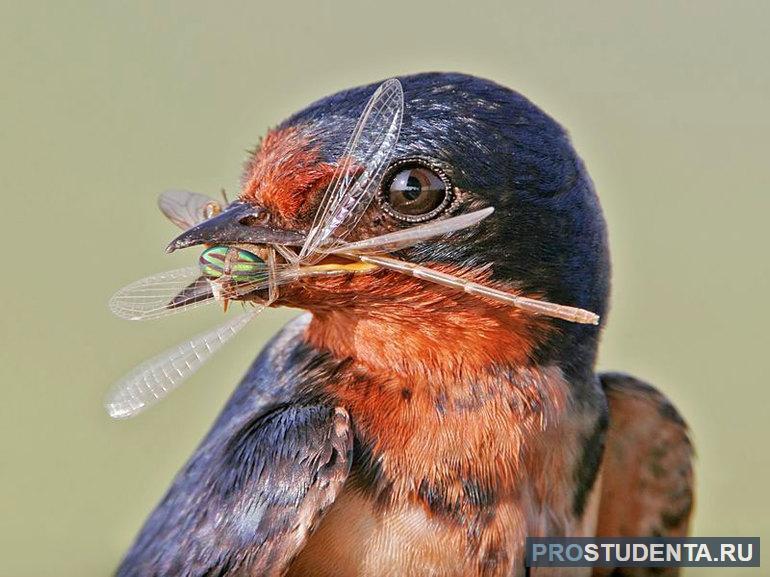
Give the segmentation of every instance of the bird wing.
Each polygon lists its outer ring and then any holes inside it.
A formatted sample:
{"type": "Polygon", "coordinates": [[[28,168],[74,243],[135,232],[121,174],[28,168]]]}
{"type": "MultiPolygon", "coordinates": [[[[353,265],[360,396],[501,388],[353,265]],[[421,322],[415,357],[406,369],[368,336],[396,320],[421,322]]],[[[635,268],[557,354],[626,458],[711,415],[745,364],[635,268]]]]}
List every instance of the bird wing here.
{"type": "Polygon", "coordinates": [[[309,379],[328,377],[334,369],[332,361],[322,362],[305,345],[298,331],[303,326],[302,321],[291,325],[269,345],[254,364],[204,441],[177,477],[166,495],[148,519],[117,572],[118,577],[233,575],[279,576],[298,552],[327,508],[333,503],[349,472],[353,442],[348,415],[343,409],[324,402],[303,397],[301,384],[309,379]]]}
{"type": "Polygon", "coordinates": [[[609,402],[609,424],[605,444],[597,533],[599,537],[674,536],[686,536],[694,498],[693,473],[693,448],[689,438],[687,426],[680,414],[667,398],[655,388],[630,376],[617,373],[610,373],[599,376],[609,402]]]}

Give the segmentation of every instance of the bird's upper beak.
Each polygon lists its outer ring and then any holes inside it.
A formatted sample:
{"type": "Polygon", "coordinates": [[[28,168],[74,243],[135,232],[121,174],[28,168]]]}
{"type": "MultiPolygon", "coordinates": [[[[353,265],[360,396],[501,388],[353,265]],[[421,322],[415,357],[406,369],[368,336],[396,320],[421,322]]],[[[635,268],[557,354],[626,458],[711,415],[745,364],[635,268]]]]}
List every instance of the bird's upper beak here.
{"type": "Polygon", "coordinates": [[[167,247],[167,252],[200,244],[228,245],[237,244],[277,244],[298,246],[304,242],[305,235],[295,231],[275,228],[263,222],[260,217],[264,215],[264,210],[248,203],[238,201],[233,203],[220,213],[187,230],[173,240],[167,247]]]}

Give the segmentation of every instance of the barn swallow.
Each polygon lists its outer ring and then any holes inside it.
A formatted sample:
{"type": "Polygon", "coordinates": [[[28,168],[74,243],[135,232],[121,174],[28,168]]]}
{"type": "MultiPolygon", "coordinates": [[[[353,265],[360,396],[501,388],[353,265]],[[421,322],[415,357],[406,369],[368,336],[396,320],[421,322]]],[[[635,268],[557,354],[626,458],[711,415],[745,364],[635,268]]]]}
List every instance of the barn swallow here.
{"type": "MultiPolygon", "coordinates": [[[[338,275],[304,278],[283,287],[272,306],[291,306],[308,312],[287,325],[260,353],[213,426],[145,524],[117,571],[118,576],[488,577],[525,575],[524,543],[527,536],[685,536],[693,502],[692,451],[685,422],[661,392],[630,376],[595,372],[597,349],[608,303],[610,264],[605,222],[592,182],[563,128],[523,96],[493,82],[462,74],[430,73],[401,77],[404,107],[400,138],[378,185],[378,195],[352,232],[352,239],[382,234],[492,206],[495,212],[470,229],[398,250],[401,260],[471,279],[521,295],[595,311],[602,320],[598,327],[548,317],[378,267],[338,275]]],[[[313,219],[355,123],[377,85],[349,89],[316,102],[270,131],[246,162],[238,201],[171,242],[174,249],[198,245],[297,244],[312,231],[313,219]]],[[[535,569],[533,575],[552,575],[549,569],[535,569]]],[[[623,569],[613,575],[644,575],[623,569]]],[[[559,574],[592,574],[584,569],[559,574]]]]}

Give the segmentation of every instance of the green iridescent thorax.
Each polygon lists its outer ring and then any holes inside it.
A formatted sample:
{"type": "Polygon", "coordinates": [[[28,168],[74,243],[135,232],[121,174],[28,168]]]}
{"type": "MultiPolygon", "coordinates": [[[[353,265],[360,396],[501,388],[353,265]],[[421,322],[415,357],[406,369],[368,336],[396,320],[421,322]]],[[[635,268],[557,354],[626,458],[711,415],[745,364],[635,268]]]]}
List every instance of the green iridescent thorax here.
{"type": "Polygon", "coordinates": [[[230,280],[237,281],[252,282],[266,279],[268,275],[267,268],[265,261],[253,253],[232,247],[222,246],[214,246],[204,251],[199,258],[199,265],[202,273],[205,277],[216,279],[228,274],[230,280]]]}

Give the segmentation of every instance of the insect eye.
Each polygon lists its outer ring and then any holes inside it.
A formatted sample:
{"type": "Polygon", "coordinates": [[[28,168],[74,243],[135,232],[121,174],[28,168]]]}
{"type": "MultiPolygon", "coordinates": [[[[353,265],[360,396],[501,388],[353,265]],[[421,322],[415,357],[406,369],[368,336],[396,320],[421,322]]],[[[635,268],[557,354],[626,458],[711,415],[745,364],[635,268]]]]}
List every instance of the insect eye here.
{"type": "Polygon", "coordinates": [[[383,181],[381,204],[386,212],[397,219],[409,222],[421,222],[433,218],[443,212],[452,201],[452,186],[447,176],[439,168],[427,165],[421,161],[402,161],[393,166],[383,181]]]}

